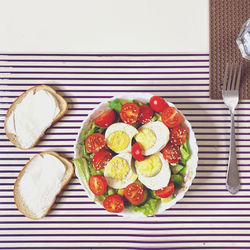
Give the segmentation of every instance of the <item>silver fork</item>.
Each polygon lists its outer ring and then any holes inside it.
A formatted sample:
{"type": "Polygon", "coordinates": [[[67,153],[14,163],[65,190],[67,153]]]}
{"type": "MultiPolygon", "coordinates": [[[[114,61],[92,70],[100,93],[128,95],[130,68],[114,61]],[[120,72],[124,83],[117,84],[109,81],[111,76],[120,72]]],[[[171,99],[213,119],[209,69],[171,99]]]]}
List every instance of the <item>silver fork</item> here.
{"type": "Polygon", "coordinates": [[[231,127],[230,140],[229,159],[227,172],[226,183],[226,187],[229,192],[233,194],[237,193],[240,188],[240,182],[238,168],[237,163],[235,143],[235,139],[234,116],[234,112],[239,100],[239,89],[241,74],[241,66],[227,64],[224,79],[222,90],[222,94],[223,100],[225,104],[229,109],[231,118],[231,127]]]}

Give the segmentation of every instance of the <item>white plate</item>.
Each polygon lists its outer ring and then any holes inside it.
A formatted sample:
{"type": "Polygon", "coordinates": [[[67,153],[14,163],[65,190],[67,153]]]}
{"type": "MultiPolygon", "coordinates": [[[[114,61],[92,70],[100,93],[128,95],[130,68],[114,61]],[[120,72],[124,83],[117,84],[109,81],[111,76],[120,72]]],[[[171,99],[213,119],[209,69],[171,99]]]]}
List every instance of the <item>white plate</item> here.
{"type": "MultiPolygon", "coordinates": [[[[189,122],[185,119],[183,124],[189,132],[189,142],[190,148],[192,152],[191,158],[187,161],[187,169],[186,174],[184,180],[184,184],[182,188],[178,192],[175,198],[169,202],[165,203],[161,202],[155,214],[160,214],[174,205],[180,200],[181,200],[191,185],[194,178],[196,174],[196,170],[198,161],[198,147],[196,141],[195,135],[189,122]]],[[[130,100],[134,99],[146,103],[148,103],[150,99],[153,95],[149,93],[128,93],[130,94],[118,95],[108,100],[99,104],[89,115],[86,120],[83,121],[80,131],[79,131],[74,150],[74,158],[80,158],[79,152],[83,142],[79,141],[80,134],[83,129],[87,131],[90,127],[93,121],[103,110],[107,109],[108,105],[108,101],[111,101],[117,98],[120,99],[130,100]]],[[[124,209],[124,211],[117,214],[122,216],[131,217],[147,217],[143,213],[139,212],[134,212],[130,209],[124,209]]],[[[76,168],[75,170],[76,174],[81,184],[86,192],[87,192],[90,199],[94,201],[94,196],[87,186],[82,182],[79,174],[76,168]]],[[[95,201],[99,206],[103,208],[102,202],[95,201]]],[[[175,105],[168,102],[169,106],[175,107],[175,105]]]]}

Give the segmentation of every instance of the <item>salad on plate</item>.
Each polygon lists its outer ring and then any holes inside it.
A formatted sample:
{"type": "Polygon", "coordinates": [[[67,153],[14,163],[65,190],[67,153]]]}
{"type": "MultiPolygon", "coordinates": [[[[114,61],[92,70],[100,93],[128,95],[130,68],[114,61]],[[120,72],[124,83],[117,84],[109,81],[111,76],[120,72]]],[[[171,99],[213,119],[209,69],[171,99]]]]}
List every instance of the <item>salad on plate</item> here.
{"type": "Polygon", "coordinates": [[[190,132],[183,116],[171,103],[166,102],[162,97],[151,95],[147,102],[136,99],[113,98],[97,112],[88,118],[88,125],[84,124],[77,141],[77,148],[74,161],[76,169],[77,175],[91,198],[105,208],[108,212],[125,214],[128,213],[139,213],[148,216],[153,216],[159,211],[159,207],[166,207],[167,202],[174,204],[177,200],[173,202],[181,192],[180,198],[189,187],[194,176],[188,174],[188,162],[194,152],[190,146],[190,132]],[[189,185],[185,185],[189,180],[189,185]]]}

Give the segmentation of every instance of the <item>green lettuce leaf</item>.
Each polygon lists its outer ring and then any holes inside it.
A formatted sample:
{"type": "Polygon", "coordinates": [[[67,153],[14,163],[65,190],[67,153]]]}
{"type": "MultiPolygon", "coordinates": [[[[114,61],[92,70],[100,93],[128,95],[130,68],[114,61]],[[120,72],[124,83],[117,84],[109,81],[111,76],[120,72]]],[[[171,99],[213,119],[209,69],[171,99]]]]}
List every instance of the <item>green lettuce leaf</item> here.
{"type": "Polygon", "coordinates": [[[141,212],[145,214],[147,216],[155,216],[155,213],[160,200],[158,199],[152,198],[152,197],[148,199],[144,204],[136,206],[134,205],[132,208],[133,211],[136,212],[141,212]]]}
{"type": "Polygon", "coordinates": [[[184,166],[189,159],[190,159],[191,155],[191,154],[189,146],[188,139],[187,139],[184,144],[180,146],[181,156],[181,160],[180,160],[183,164],[184,166]]]}
{"type": "Polygon", "coordinates": [[[121,110],[122,106],[122,104],[119,99],[114,99],[113,101],[109,101],[108,104],[109,108],[113,109],[114,110],[119,114],[121,110]]]}

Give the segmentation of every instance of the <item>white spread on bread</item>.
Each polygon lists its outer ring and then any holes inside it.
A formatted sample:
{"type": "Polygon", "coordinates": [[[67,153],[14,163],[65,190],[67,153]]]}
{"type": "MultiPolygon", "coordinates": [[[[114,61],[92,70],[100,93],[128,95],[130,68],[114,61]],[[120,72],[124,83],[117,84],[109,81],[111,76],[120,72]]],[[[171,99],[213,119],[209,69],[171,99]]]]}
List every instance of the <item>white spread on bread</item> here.
{"type": "Polygon", "coordinates": [[[42,217],[46,211],[50,206],[58,193],[60,192],[62,185],[63,178],[66,171],[65,165],[56,157],[52,155],[48,154],[43,154],[42,156],[40,155],[35,156],[26,168],[24,174],[18,183],[18,188],[19,192],[22,199],[25,204],[36,217],[42,217]]]}
{"type": "Polygon", "coordinates": [[[13,134],[17,137],[20,144],[22,148],[30,148],[38,139],[46,128],[49,127],[55,118],[60,112],[60,108],[56,99],[49,91],[43,90],[34,91],[27,92],[27,95],[23,98],[21,102],[17,104],[15,108],[11,113],[8,119],[6,124],[8,132],[13,134]]]}

